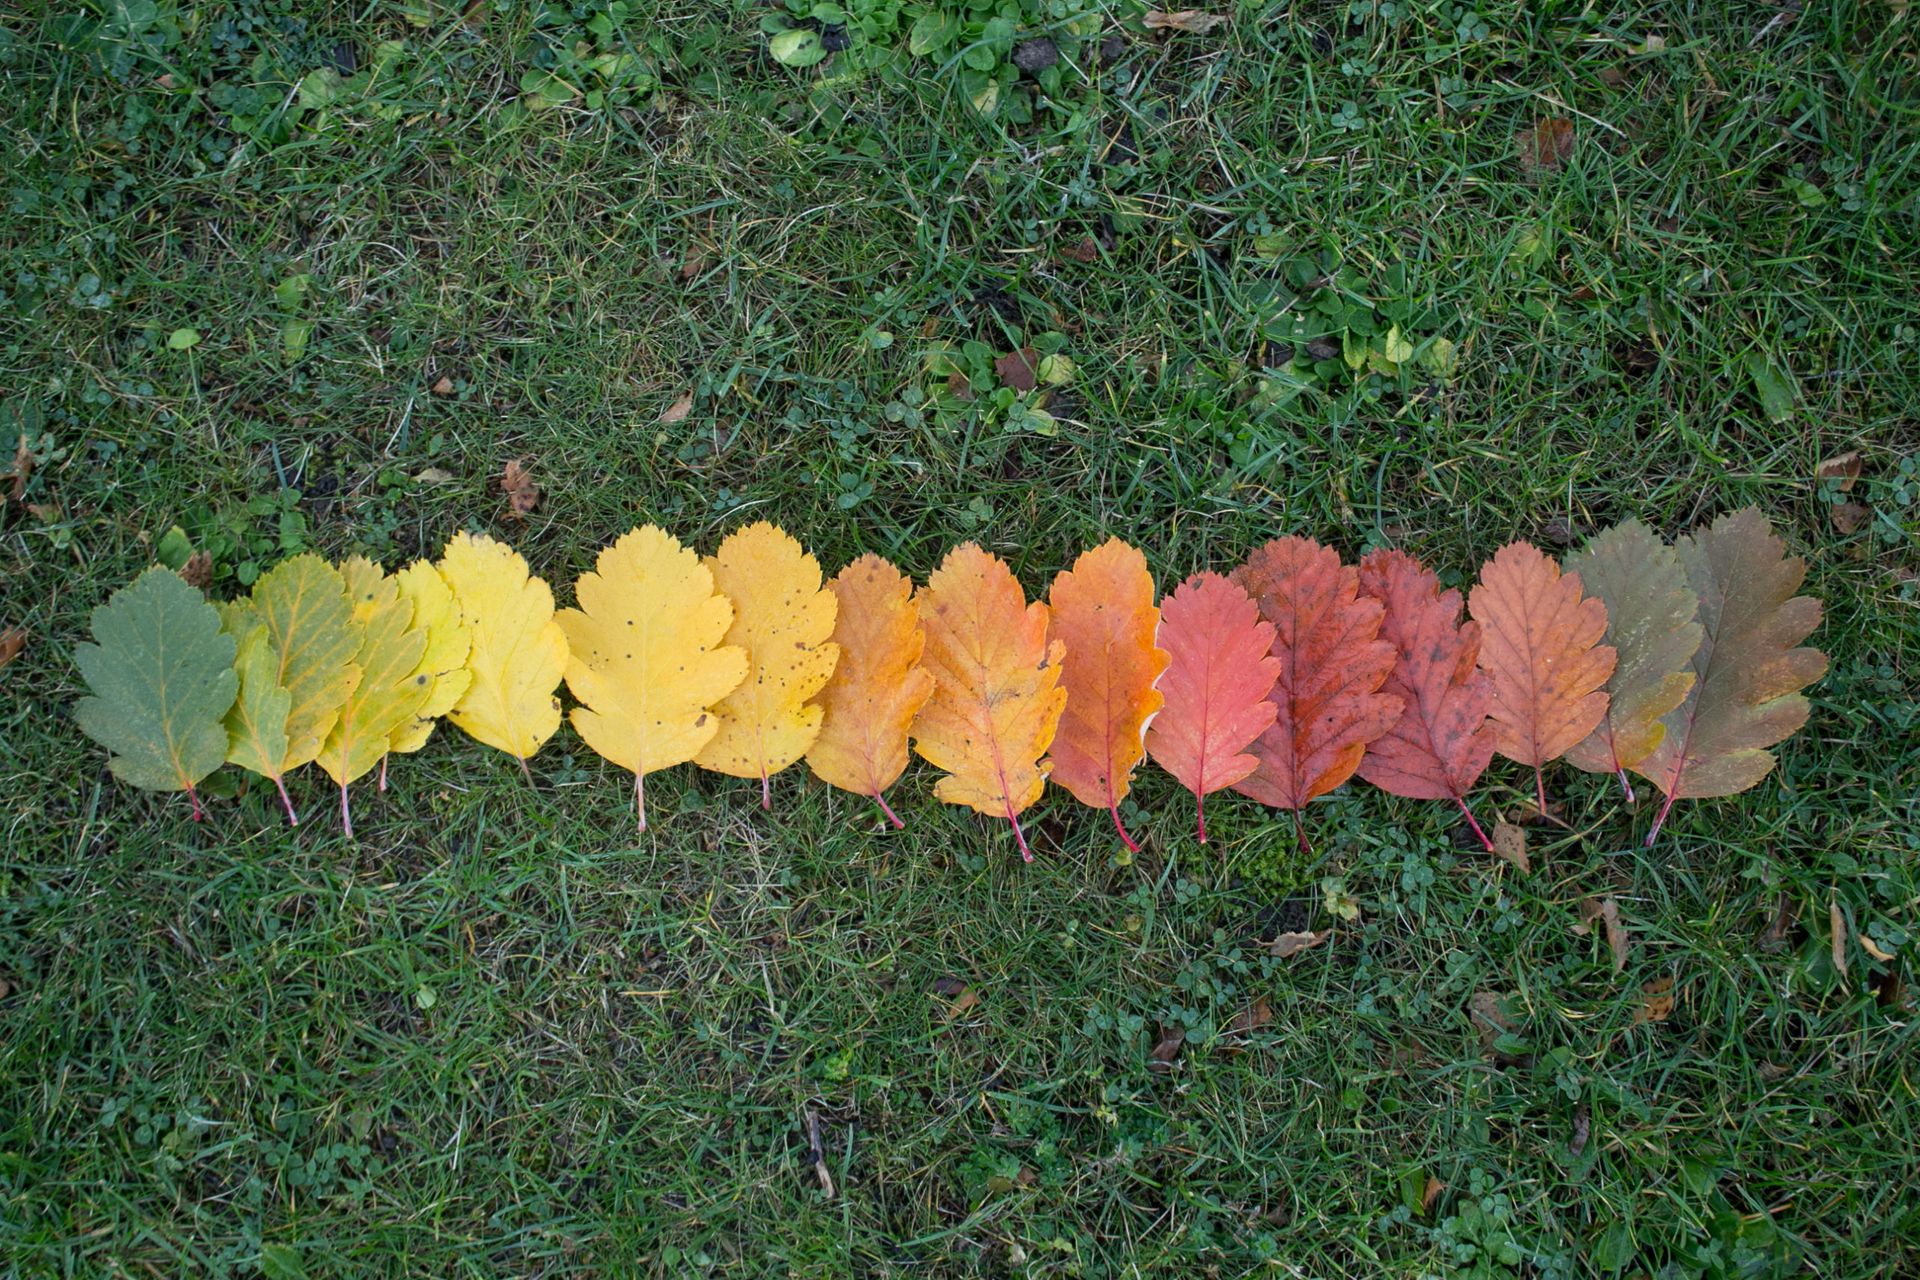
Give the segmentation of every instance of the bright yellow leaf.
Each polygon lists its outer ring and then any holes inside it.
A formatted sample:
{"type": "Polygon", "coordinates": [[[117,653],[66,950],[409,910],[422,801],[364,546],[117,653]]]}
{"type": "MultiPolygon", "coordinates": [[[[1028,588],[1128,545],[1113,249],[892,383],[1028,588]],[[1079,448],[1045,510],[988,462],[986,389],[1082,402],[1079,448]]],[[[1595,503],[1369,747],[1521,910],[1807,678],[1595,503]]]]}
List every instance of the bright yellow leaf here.
{"type": "Polygon", "coordinates": [[[595,571],[583,575],[574,586],[579,606],[556,615],[570,647],[565,680],[581,706],[571,712],[573,727],[592,750],[634,774],[639,829],[645,831],[644,775],[690,760],[718,733],[720,720],[711,708],[738,686],[747,673],[747,654],[737,646],[719,646],[734,616],[731,604],[714,590],[713,575],[695,553],[654,525],[632,530],[598,555],[595,571]]]}
{"type": "Polygon", "coordinates": [[[555,692],[567,662],[567,640],[553,616],[553,596],[546,582],[531,575],[525,560],[509,547],[490,538],[461,533],[449,543],[437,567],[450,588],[472,638],[467,665],[471,683],[447,715],[453,723],[475,739],[518,758],[524,764],[558,729],[561,707],[555,692]]]}
{"type": "Polygon", "coordinates": [[[394,574],[401,597],[413,605],[413,626],[426,631],[427,641],[415,673],[428,676],[432,686],[410,723],[397,730],[390,742],[390,751],[397,753],[417,752],[429,740],[438,718],[447,714],[464,694],[472,678],[466,666],[471,647],[471,632],[455,603],[452,592],[437,568],[429,561],[419,559],[394,574]]]}

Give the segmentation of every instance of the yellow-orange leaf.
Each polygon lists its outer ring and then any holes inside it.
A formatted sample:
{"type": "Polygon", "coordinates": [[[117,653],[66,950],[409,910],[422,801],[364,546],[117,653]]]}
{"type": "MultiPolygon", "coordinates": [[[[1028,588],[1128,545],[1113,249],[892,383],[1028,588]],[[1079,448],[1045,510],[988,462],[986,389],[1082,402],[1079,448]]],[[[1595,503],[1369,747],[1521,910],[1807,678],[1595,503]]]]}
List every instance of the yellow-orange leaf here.
{"type": "Polygon", "coordinates": [[[693,759],[701,768],[762,781],[762,808],[771,808],[770,777],[803,757],[820,731],[824,708],[812,700],[827,683],[837,662],[839,647],[830,641],[837,609],[835,596],[823,588],[819,563],[794,539],[768,522],[758,522],[733,532],[706,561],[718,590],[732,601],[734,616],[724,641],[745,650],[749,666],[744,681],[714,706],[720,729],[693,759]]]}
{"type": "Polygon", "coordinates": [[[1544,764],[1559,757],[1590,734],[1605,716],[1609,700],[1604,687],[1616,664],[1615,648],[1599,643],[1607,627],[1606,607],[1599,600],[1585,597],[1578,573],[1563,574],[1555,561],[1530,544],[1515,542],[1501,549],[1485,566],[1469,597],[1469,613],[1483,630],[1478,665],[1492,678],[1493,696],[1488,715],[1496,729],[1498,753],[1535,769],[1538,802],[1543,813],[1546,805],[1542,772],[1544,764]]]}
{"type": "Polygon", "coordinates": [[[924,662],[936,681],[933,695],[916,718],[912,729],[915,752],[948,774],[935,785],[938,799],[1009,819],[1024,859],[1032,860],[1017,818],[1042,795],[1051,763],[1040,760],[1053,740],[1068,695],[1058,684],[1065,645],[1047,640],[1049,609],[1039,601],[1028,605],[1019,583],[1001,560],[969,542],[951,551],[918,594],[927,638],[924,662]]]}
{"type": "Polygon", "coordinates": [[[1170,659],[1155,643],[1160,613],[1154,604],[1154,584],[1141,551],[1116,538],[1079,556],[1073,567],[1058,574],[1049,593],[1052,638],[1066,645],[1060,681],[1068,697],[1051,750],[1052,780],[1088,806],[1108,809],[1123,843],[1131,852],[1139,849],[1120,821],[1117,804],[1128,792],[1132,775],[1145,754],[1145,727],[1165,701],[1156,686],[1170,659]]]}
{"type": "Polygon", "coordinates": [[[868,553],[846,566],[828,585],[839,605],[832,639],[839,647],[838,664],[820,699],[825,712],[822,728],[805,758],[814,774],[835,787],[873,798],[895,827],[904,825],[886,803],[882,793],[898,779],[908,763],[908,732],[914,717],[933,692],[934,676],[920,664],[926,641],[910,579],[882,557],[868,553]]]}

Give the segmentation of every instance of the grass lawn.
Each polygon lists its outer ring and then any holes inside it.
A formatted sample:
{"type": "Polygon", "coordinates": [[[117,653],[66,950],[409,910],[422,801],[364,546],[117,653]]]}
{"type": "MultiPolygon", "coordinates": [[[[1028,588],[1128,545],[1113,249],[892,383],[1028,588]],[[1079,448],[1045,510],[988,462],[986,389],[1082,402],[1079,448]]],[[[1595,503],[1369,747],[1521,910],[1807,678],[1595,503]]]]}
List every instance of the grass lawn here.
{"type": "MultiPolygon", "coordinates": [[[[1920,1114],[1910,969],[1920,934],[1920,577],[1920,47],[1905,3],[1224,3],[1209,34],[1143,32],[1139,5],[1005,0],[1003,10],[840,0],[853,26],[774,37],[799,68],[769,57],[770,8],[728,2],[66,0],[13,6],[0,21],[6,184],[0,227],[0,451],[26,435],[33,473],[0,511],[0,625],[27,629],[0,710],[0,1269],[26,1276],[1912,1276],[1920,1273],[1920,1114]],[[1141,545],[1163,583],[1298,532],[1354,555],[1398,544],[1462,579],[1515,537],[1559,551],[1630,515],[1670,536],[1755,503],[1807,561],[1832,667],[1773,776],[1739,798],[1679,804],[1655,848],[1609,778],[1549,771],[1566,826],[1534,830],[1530,875],[1466,847],[1454,813],[1351,785],[1310,810],[1304,856],[1287,815],[1217,796],[1198,846],[1188,796],[1149,770],[1123,813],[1145,850],[1125,858],[1106,815],[1053,790],[1027,823],[1039,860],[1022,866],[1005,825],[933,803],[925,765],[892,793],[906,830],[793,770],[761,813],[757,785],[682,768],[648,780],[651,830],[635,843],[628,781],[562,730],[531,771],[448,730],[355,798],[356,841],[343,839],[323,775],[296,775],[297,831],[259,786],[189,808],[116,785],[69,717],[87,615],[179,526],[214,558],[216,599],[296,549],[403,562],[468,527],[511,539],[563,599],[602,543],[648,520],[707,550],[744,521],[773,518],[833,568],[870,549],[923,578],[953,542],[977,538],[1038,591],[1080,550],[1113,533],[1141,545]],[[517,524],[494,480],[517,457],[545,492],[517,524]],[[1611,897],[1627,936],[1622,964],[1582,904],[1611,897]],[[1263,945],[1281,931],[1334,928],[1330,941],[1283,959],[1263,945]],[[993,364],[1024,347],[1043,381],[1017,395],[993,364]],[[1852,489],[1815,479],[1821,459],[1860,452],[1852,489]]],[[[1498,761],[1477,798],[1483,817],[1526,803],[1532,774],[1498,761]]]]}

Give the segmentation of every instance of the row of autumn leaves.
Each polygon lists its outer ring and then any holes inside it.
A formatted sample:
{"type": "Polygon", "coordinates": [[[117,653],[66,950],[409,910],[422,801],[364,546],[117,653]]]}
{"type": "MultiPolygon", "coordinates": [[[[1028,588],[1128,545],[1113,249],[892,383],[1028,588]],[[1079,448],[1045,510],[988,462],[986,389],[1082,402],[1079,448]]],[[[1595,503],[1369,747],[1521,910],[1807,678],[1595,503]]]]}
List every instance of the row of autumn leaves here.
{"type": "Polygon", "coordinates": [[[636,528],[602,551],[565,610],[510,546],[459,534],[437,562],[418,561],[391,575],[367,560],[294,556],[257,580],[249,597],[213,606],[175,574],[155,567],[98,609],[76,660],[93,693],[75,709],[80,727],[111,751],[114,773],[138,787],[186,791],[228,761],[272,781],[295,822],[284,776],[314,761],[339,785],[348,833],[347,785],[426,743],[440,717],[525,764],[559,728],[563,678],[576,700],[571,722],[588,747],[631,773],[642,831],[647,773],[684,763],[762,782],[803,759],[824,782],[870,798],[899,826],[884,796],[915,751],[942,771],[937,798],[1009,820],[1027,858],[1018,818],[1053,780],[1086,805],[1106,809],[1130,849],[1117,807],[1149,755],[1197,797],[1204,842],[1204,796],[1225,787],[1294,813],[1356,774],[1396,796],[1453,802],[1485,842],[1466,797],[1496,753],[1531,767],[1544,810],[1543,766],[1563,757],[1581,770],[1647,777],[1665,796],[1654,833],[1675,798],[1727,795],[1756,784],[1775,763],[1767,749],[1805,723],[1803,688],[1825,670],[1823,655],[1797,645],[1818,623],[1819,601],[1794,595],[1806,571],[1750,508],[1668,546],[1634,520],[1600,534],[1563,568],[1535,547],[1516,541],[1487,562],[1465,602],[1413,556],[1385,549],[1347,567],[1333,550],[1298,536],[1269,541],[1229,576],[1197,572],[1159,603],[1143,554],[1117,538],[1083,554],[1032,604],[1004,562],[970,543],[952,550],[921,589],[882,557],[864,554],[824,585],[817,560],[767,522],[736,530],[705,560],[657,527],[636,528]]]}

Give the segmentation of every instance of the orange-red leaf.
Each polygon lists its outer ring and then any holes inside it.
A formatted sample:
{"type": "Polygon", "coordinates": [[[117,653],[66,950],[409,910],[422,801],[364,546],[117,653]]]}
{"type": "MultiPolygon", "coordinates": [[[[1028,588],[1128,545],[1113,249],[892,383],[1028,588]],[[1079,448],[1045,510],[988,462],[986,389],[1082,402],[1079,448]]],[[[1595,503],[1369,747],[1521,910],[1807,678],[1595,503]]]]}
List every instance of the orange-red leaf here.
{"type": "Polygon", "coordinates": [[[1287,536],[1259,547],[1234,577],[1254,597],[1276,633],[1271,652],[1281,663],[1271,698],[1276,707],[1276,721],[1257,741],[1253,750],[1261,764],[1234,789],[1272,806],[1295,811],[1342,784],[1355,772],[1369,744],[1392,728],[1405,707],[1400,697],[1380,691],[1394,665],[1395,647],[1378,637],[1383,611],[1378,601],[1358,597],[1358,570],[1341,564],[1336,552],[1308,539],[1287,536]]]}
{"type": "Polygon", "coordinates": [[[1058,684],[1064,645],[1047,641],[1049,610],[1042,602],[1027,604],[1022,588],[1004,562],[970,542],[951,550],[917,595],[927,638],[923,663],[935,678],[935,690],[911,728],[916,752],[947,774],[936,783],[937,798],[1010,820],[1023,857],[1032,861],[1016,816],[1041,797],[1051,763],[1040,760],[1054,737],[1067,694],[1058,684]]]}
{"type": "Polygon", "coordinates": [[[1268,698],[1281,665],[1271,654],[1275,628],[1260,618],[1259,607],[1240,586],[1213,572],[1194,574],[1162,602],[1159,641],[1172,659],[1159,683],[1165,702],[1148,729],[1146,746],[1153,759],[1197,797],[1199,841],[1205,844],[1204,796],[1240,782],[1257,768],[1260,760],[1246,750],[1274,722],[1277,706],[1268,698]]]}
{"type": "Polygon", "coordinates": [[[1578,574],[1563,574],[1555,561],[1530,544],[1515,542],[1501,549],[1482,569],[1480,580],[1469,595],[1469,611],[1483,631],[1478,665],[1492,678],[1493,700],[1489,713],[1498,733],[1498,754],[1535,768],[1538,801],[1544,811],[1545,797],[1539,770],[1589,735],[1604,717],[1609,702],[1604,687],[1616,664],[1616,650],[1599,642],[1608,623],[1605,606],[1598,600],[1585,597],[1578,574]]]}
{"type": "Polygon", "coordinates": [[[1684,701],[1665,718],[1666,734],[1652,752],[1632,768],[1665,792],[1667,800],[1647,840],[1650,845],[1673,799],[1726,796],[1756,785],[1776,763],[1768,748],[1800,729],[1809,715],[1809,703],[1798,691],[1824,674],[1828,660],[1818,650],[1797,646],[1818,624],[1822,607],[1816,598],[1795,595],[1807,572],[1803,559],[1785,557],[1785,547],[1761,512],[1749,507],[1716,520],[1711,527],[1679,541],[1676,549],[1700,601],[1700,620],[1706,636],[1691,660],[1697,679],[1684,701]]]}
{"type": "Polygon", "coordinates": [[[832,640],[839,645],[839,661],[819,700],[826,711],[821,730],[805,757],[812,772],[833,786],[873,798],[895,827],[903,825],[881,794],[897,780],[908,764],[908,730],[916,714],[933,692],[934,676],[919,664],[926,641],[910,579],[882,557],[867,553],[846,566],[827,584],[839,603],[832,640]]]}
{"type": "Polygon", "coordinates": [[[1360,566],[1361,590],[1384,606],[1381,634],[1396,649],[1395,665],[1383,689],[1404,699],[1405,711],[1389,732],[1369,744],[1358,771],[1363,778],[1390,793],[1408,798],[1453,801],[1465,811],[1464,796],[1488,765],[1495,750],[1496,730],[1486,722],[1492,695],[1490,679],[1476,668],[1481,632],[1476,623],[1460,624],[1462,601],[1458,590],[1441,591],[1436,575],[1411,556],[1396,550],[1381,550],[1364,557],[1360,566]]]}
{"type": "Polygon", "coordinates": [[[1142,552],[1116,537],[1080,556],[1071,569],[1060,571],[1050,589],[1051,637],[1066,646],[1060,679],[1068,698],[1051,751],[1052,779],[1088,806],[1108,809],[1123,843],[1132,851],[1138,848],[1120,822],[1117,808],[1144,753],[1146,727],[1165,700],[1155,687],[1169,658],[1154,642],[1160,614],[1154,603],[1154,584],[1142,552]]]}

